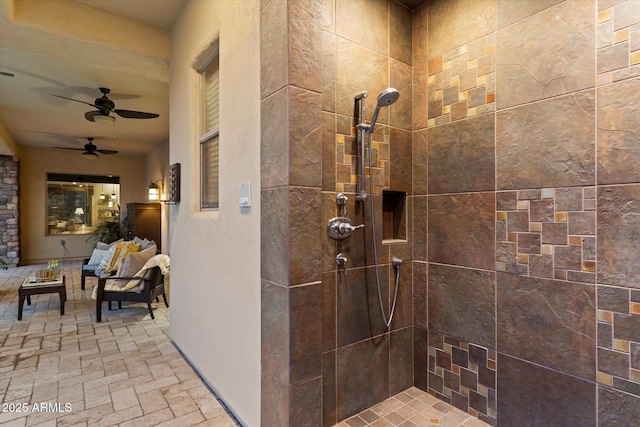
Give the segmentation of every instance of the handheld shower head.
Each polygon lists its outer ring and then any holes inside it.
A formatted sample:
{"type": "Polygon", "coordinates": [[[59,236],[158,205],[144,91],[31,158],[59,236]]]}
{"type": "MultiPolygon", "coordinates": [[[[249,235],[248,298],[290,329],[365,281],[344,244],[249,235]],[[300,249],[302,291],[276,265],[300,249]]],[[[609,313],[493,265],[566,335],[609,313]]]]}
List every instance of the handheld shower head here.
{"type": "Polygon", "coordinates": [[[394,103],[399,97],[399,92],[394,88],[387,88],[380,93],[377,99],[377,105],[371,120],[371,123],[368,128],[369,132],[373,132],[374,127],[381,107],[386,107],[394,103]]]}

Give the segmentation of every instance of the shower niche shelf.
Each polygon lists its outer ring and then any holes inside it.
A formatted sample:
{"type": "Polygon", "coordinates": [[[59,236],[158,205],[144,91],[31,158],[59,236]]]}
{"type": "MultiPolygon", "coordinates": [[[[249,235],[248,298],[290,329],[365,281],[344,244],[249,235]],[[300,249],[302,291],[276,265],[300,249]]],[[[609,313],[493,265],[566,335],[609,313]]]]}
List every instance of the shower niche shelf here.
{"type": "Polygon", "coordinates": [[[406,204],[407,192],[384,190],[382,195],[383,213],[383,244],[402,243],[406,243],[407,239],[407,209],[406,204]]]}

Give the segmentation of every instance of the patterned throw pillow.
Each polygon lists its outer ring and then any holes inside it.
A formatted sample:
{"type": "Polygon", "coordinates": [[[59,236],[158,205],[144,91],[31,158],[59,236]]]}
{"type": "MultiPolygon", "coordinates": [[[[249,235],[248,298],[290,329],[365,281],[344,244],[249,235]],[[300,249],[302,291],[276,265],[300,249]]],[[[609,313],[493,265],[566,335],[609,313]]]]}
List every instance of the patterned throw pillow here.
{"type": "Polygon", "coordinates": [[[120,242],[112,246],[105,255],[96,269],[96,275],[103,277],[111,275],[111,273],[116,272],[122,259],[129,253],[139,251],[140,246],[128,241],[120,242]]]}
{"type": "Polygon", "coordinates": [[[108,249],[104,250],[96,249],[94,249],[92,253],[91,257],[87,264],[88,265],[99,265],[101,261],[107,253],[108,249]]]}

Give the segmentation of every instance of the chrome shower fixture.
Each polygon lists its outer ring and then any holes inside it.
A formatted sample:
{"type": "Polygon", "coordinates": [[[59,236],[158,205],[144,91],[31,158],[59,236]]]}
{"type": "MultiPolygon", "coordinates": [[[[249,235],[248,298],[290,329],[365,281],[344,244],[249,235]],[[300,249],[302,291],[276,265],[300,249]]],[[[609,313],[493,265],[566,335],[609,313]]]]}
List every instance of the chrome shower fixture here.
{"type": "Polygon", "coordinates": [[[361,164],[360,173],[361,179],[360,190],[356,197],[356,201],[363,202],[367,200],[368,196],[365,189],[365,156],[366,150],[365,145],[367,142],[367,135],[369,136],[368,141],[370,149],[371,141],[371,136],[378,117],[379,112],[381,107],[386,107],[394,103],[399,97],[399,92],[394,88],[387,88],[378,95],[376,107],[370,124],[366,125],[365,112],[365,99],[368,95],[367,91],[360,92],[354,96],[355,103],[359,103],[359,123],[355,126],[360,132],[360,152],[361,164]]]}
{"type": "Polygon", "coordinates": [[[373,132],[373,129],[377,120],[379,112],[381,107],[386,107],[394,103],[399,97],[399,92],[394,88],[387,88],[380,93],[377,99],[377,103],[376,108],[372,117],[371,122],[367,130],[369,133],[373,132]]]}

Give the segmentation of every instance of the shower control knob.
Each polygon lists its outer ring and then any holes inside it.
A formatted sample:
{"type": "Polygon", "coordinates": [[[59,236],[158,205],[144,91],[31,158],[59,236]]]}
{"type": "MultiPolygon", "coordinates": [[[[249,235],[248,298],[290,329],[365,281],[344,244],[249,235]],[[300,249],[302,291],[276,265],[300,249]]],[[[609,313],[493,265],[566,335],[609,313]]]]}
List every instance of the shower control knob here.
{"type": "Polygon", "coordinates": [[[350,237],[354,229],[355,230],[364,227],[364,224],[353,226],[351,220],[345,217],[336,217],[331,219],[330,218],[327,228],[328,236],[333,239],[338,240],[342,240],[350,237]]]}

